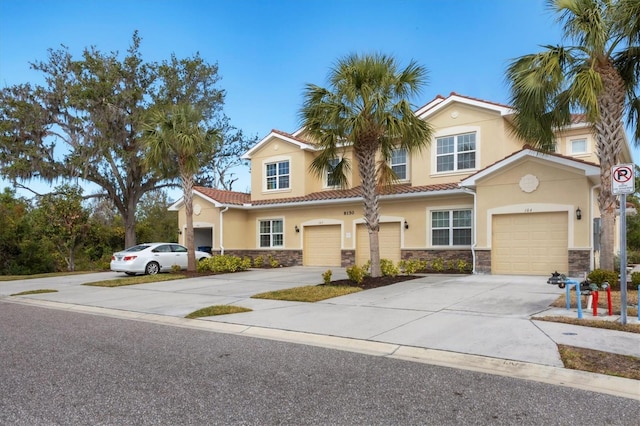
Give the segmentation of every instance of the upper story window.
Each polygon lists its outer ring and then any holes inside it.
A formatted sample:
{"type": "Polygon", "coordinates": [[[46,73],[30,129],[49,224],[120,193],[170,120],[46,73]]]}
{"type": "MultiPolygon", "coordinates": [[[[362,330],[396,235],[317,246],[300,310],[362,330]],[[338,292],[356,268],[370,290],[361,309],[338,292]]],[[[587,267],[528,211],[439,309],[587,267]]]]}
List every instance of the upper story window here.
{"type": "Polygon", "coordinates": [[[334,158],[329,161],[326,173],[326,178],[325,183],[327,187],[334,187],[339,186],[339,179],[334,172],[336,167],[341,160],[338,158],[334,158]]]}
{"type": "Polygon", "coordinates": [[[405,148],[401,148],[393,150],[390,161],[392,169],[396,175],[400,180],[407,180],[407,152],[405,148]]]}
{"type": "Polygon", "coordinates": [[[283,219],[277,219],[273,220],[259,220],[259,241],[260,247],[283,247],[283,219]]]}
{"type": "Polygon", "coordinates": [[[266,189],[269,190],[286,189],[290,188],[290,173],[289,160],[276,162],[266,164],[266,189]]]}
{"type": "Polygon", "coordinates": [[[437,246],[466,246],[471,245],[472,217],[470,208],[462,210],[431,211],[431,223],[432,245],[437,246]]]}
{"type": "Polygon", "coordinates": [[[443,137],[436,138],[437,149],[436,154],[436,168],[437,172],[443,172],[474,169],[476,165],[476,132],[443,137]]]}
{"type": "Polygon", "coordinates": [[[587,140],[585,139],[577,139],[575,140],[571,140],[570,143],[571,150],[571,154],[580,154],[587,153],[587,140]]]}

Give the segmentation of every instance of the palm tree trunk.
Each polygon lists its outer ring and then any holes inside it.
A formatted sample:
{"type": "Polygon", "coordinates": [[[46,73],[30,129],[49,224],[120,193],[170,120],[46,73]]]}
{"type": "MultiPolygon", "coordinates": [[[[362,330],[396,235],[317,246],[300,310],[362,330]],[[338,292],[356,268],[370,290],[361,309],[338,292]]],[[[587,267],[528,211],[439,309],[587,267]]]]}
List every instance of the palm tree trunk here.
{"type": "Polygon", "coordinates": [[[193,176],[182,174],[181,177],[185,205],[186,223],[186,246],[188,251],[187,256],[187,270],[192,272],[196,270],[194,238],[193,217],[193,189],[194,183],[193,176]]]}
{"type": "Polygon", "coordinates": [[[598,204],[601,216],[600,253],[600,268],[608,270],[614,270],[614,245],[616,197],[612,192],[611,179],[611,169],[618,163],[621,149],[625,142],[624,137],[623,120],[625,96],[625,89],[623,80],[610,62],[596,65],[596,70],[601,76],[603,83],[603,89],[598,98],[598,104],[600,108],[600,118],[595,125],[597,155],[600,163],[601,177],[601,186],[598,198],[598,204]]]}
{"type": "Polygon", "coordinates": [[[358,161],[359,170],[362,181],[362,193],[364,208],[364,215],[367,226],[369,235],[370,255],[371,268],[370,273],[372,277],[381,277],[380,260],[379,233],[379,211],[378,198],[376,190],[376,178],[375,157],[376,151],[356,150],[355,154],[358,161]]]}

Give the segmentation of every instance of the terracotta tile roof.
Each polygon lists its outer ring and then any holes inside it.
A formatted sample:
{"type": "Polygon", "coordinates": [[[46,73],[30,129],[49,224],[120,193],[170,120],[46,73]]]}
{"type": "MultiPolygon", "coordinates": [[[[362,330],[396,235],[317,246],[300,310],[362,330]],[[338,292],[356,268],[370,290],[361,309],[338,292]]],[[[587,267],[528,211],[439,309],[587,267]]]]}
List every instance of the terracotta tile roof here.
{"type": "MultiPolygon", "coordinates": [[[[314,201],[345,200],[353,198],[357,198],[361,196],[361,187],[349,188],[351,189],[320,191],[298,197],[291,197],[278,199],[252,200],[250,194],[198,186],[193,189],[205,196],[225,205],[250,206],[263,206],[296,203],[301,203],[314,201]]],[[[384,187],[379,188],[379,194],[383,196],[419,193],[427,194],[442,191],[460,189],[457,183],[442,184],[419,186],[413,186],[410,184],[401,184],[384,187]]]]}
{"type": "Polygon", "coordinates": [[[552,156],[559,158],[574,161],[583,164],[591,166],[599,167],[599,165],[595,163],[582,160],[574,157],[568,156],[553,152],[547,152],[540,150],[534,148],[529,145],[525,144],[522,149],[518,150],[507,156],[487,166],[464,178],[463,181],[483,172],[499,163],[503,162],[516,155],[523,151],[528,150],[547,155],[552,156]]]}
{"type": "Polygon", "coordinates": [[[505,158],[505,159],[516,154],[521,151],[527,149],[538,152],[539,153],[548,155],[553,156],[559,158],[570,160],[580,163],[592,166],[599,167],[599,164],[583,160],[570,156],[563,155],[555,152],[547,152],[540,150],[534,148],[528,145],[524,145],[522,150],[517,151],[505,158]]]}
{"type": "Polygon", "coordinates": [[[572,114],[571,117],[571,123],[574,124],[579,124],[586,123],[586,115],[584,114],[572,114]]]}
{"type": "Polygon", "coordinates": [[[241,205],[250,203],[250,194],[246,193],[222,190],[218,189],[195,186],[194,190],[218,202],[223,204],[234,205],[241,205]]]}
{"type": "Polygon", "coordinates": [[[502,107],[507,108],[512,108],[512,106],[505,104],[500,103],[479,98],[478,98],[462,95],[452,91],[449,96],[457,96],[459,97],[477,101],[502,107]]]}
{"type": "MultiPolygon", "coordinates": [[[[252,201],[252,205],[258,206],[302,202],[329,200],[335,200],[357,198],[361,196],[361,187],[349,188],[351,189],[321,191],[308,194],[304,196],[278,199],[258,200],[252,201]]],[[[413,186],[409,184],[401,184],[384,187],[379,188],[379,195],[397,195],[413,193],[430,193],[447,190],[459,189],[458,183],[443,184],[419,186],[413,186]]]]}
{"type": "Polygon", "coordinates": [[[280,130],[274,129],[272,129],[272,133],[275,133],[286,137],[297,141],[308,145],[314,145],[313,143],[298,137],[286,132],[280,130]]]}
{"type": "MultiPolygon", "coordinates": [[[[493,105],[503,108],[509,108],[507,109],[513,108],[509,105],[495,102],[473,97],[462,95],[455,92],[450,92],[449,96],[445,96],[438,94],[431,100],[416,110],[417,112],[431,103],[438,99],[445,100],[453,96],[455,96],[466,99],[493,105]]],[[[439,103],[432,106],[433,107],[428,109],[430,110],[435,107],[441,103],[439,103]]]]}

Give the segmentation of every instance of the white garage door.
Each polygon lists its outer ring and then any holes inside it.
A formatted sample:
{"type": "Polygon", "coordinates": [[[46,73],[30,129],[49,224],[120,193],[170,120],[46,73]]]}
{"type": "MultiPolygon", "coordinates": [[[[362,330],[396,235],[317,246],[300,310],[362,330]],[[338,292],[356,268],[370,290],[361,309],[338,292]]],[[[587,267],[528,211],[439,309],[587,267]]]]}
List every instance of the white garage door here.
{"type": "Polygon", "coordinates": [[[303,230],[304,236],[303,265],[308,266],[341,266],[341,230],[340,225],[325,225],[323,226],[305,226],[303,230]]]}
{"type": "MultiPolygon", "coordinates": [[[[400,222],[392,222],[390,223],[381,223],[379,233],[380,259],[387,259],[391,260],[395,263],[399,262],[401,258],[400,241],[400,222]]],[[[369,233],[365,224],[357,225],[356,248],[356,265],[362,265],[370,260],[370,256],[369,233]]]]}
{"type": "Polygon", "coordinates": [[[557,213],[542,213],[494,215],[492,221],[491,271],[495,274],[511,274],[548,275],[555,271],[567,274],[568,270],[568,217],[566,211],[557,213]]]}

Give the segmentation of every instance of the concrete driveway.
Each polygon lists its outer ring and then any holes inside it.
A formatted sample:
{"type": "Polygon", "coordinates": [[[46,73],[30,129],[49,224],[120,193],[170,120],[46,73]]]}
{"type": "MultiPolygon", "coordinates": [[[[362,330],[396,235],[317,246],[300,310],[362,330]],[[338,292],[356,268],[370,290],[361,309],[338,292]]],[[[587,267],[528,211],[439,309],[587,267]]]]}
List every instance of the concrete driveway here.
{"type": "MultiPolygon", "coordinates": [[[[200,319],[217,325],[227,324],[235,330],[255,328],[304,333],[419,348],[432,349],[561,367],[557,343],[581,346],[640,356],[640,335],[530,320],[532,316],[550,314],[549,304],[564,292],[556,286],[548,285],[545,277],[474,275],[426,275],[414,280],[314,303],[274,301],[249,298],[257,293],[322,282],[321,274],[328,268],[293,267],[277,269],[253,270],[237,273],[114,288],[83,286],[82,283],[125,276],[110,272],[31,280],[0,282],[0,297],[5,300],[39,303],[85,311],[92,308],[122,312],[133,318],[148,314],[182,318],[189,313],[206,306],[229,304],[251,308],[252,312],[200,319]],[[57,289],[57,293],[12,297],[7,296],[22,291],[43,288],[57,289]]],[[[346,278],[345,269],[333,268],[333,279],[346,278]]]]}

